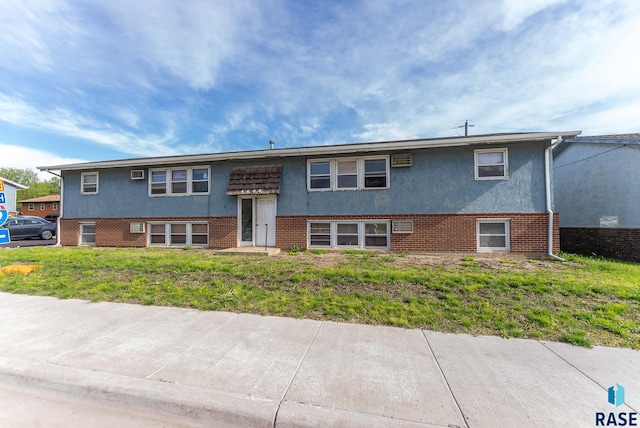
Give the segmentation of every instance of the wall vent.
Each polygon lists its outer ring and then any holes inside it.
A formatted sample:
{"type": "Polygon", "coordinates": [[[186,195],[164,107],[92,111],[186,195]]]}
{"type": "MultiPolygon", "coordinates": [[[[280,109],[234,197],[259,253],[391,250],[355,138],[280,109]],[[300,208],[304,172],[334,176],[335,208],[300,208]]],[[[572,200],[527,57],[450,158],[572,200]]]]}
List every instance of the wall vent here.
{"type": "Polygon", "coordinates": [[[144,233],[145,231],[145,223],[139,222],[133,222],[131,223],[130,224],[130,233],[134,234],[137,233],[144,233]]]}
{"type": "Polygon", "coordinates": [[[399,153],[401,154],[396,154],[392,155],[392,167],[408,167],[412,166],[412,154],[410,153],[399,153]]]}
{"type": "Polygon", "coordinates": [[[400,234],[401,233],[410,234],[408,233],[413,233],[413,221],[411,220],[398,220],[392,222],[392,232],[400,234]]]}
{"type": "Polygon", "coordinates": [[[144,170],[131,170],[131,180],[143,180],[144,178],[144,170]]]}

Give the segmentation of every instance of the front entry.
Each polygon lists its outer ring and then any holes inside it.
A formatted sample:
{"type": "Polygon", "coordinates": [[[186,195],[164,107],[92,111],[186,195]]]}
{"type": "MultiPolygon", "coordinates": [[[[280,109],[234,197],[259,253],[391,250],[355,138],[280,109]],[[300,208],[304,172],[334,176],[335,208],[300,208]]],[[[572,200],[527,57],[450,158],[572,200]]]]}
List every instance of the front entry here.
{"type": "Polygon", "coordinates": [[[274,247],[276,234],[275,226],[276,212],[276,195],[270,196],[249,197],[239,196],[238,203],[239,208],[238,223],[239,234],[238,239],[239,246],[263,246],[274,247]]]}

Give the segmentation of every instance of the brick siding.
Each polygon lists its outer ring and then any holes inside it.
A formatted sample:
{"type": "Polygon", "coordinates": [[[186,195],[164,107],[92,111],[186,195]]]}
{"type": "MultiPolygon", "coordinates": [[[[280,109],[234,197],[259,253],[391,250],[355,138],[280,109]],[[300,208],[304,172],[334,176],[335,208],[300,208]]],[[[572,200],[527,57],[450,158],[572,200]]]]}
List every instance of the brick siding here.
{"type": "MultiPolygon", "coordinates": [[[[329,216],[278,216],[276,220],[276,246],[285,249],[295,246],[307,248],[307,220],[365,220],[380,219],[413,221],[413,233],[408,234],[390,233],[390,249],[394,251],[432,251],[473,252],[477,251],[476,228],[477,219],[501,218],[510,220],[510,248],[511,252],[530,253],[547,253],[548,249],[548,213],[507,213],[505,214],[465,214],[373,216],[369,215],[329,216]]],[[[560,240],[558,226],[558,217],[555,213],[553,232],[553,251],[558,251],[560,240]]]]}
{"type": "MultiPolygon", "coordinates": [[[[547,239],[548,217],[546,213],[507,213],[503,214],[465,214],[372,216],[368,215],[330,216],[276,216],[276,247],[288,250],[295,245],[303,249],[307,247],[307,220],[413,220],[413,233],[408,234],[390,233],[390,249],[394,251],[473,252],[477,251],[476,230],[476,219],[486,219],[497,218],[510,220],[510,248],[511,252],[530,253],[547,253],[547,239]]],[[[108,247],[146,247],[148,233],[131,234],[128,226],[132,222],[164,222],[207,221],[209,225],[209,248],[228,248],[237,246],[237,217],[213,217],[212,218],[98,219],[60,219],[61,244],[65,246],[78,246],[80,223],[96,222],[96,245],[108,247]]],[[[554,219],[554,251],[558,251],[560,240],[557,214],[554,219]]]]}
{"type": "Polygon", "coordinates": [[[80,238],[80,223],[96,223],[96,245],[106,247],[147,247],[148,231],[144,233],[130,233],[130,222],[160,222],[164,223],[177,222],[201,222],[205,221],[209,223],[209,248],[227,248],[236,246],[236,227],[237,223],[235,217],[222,217],[206,218],[195,217],[191,218],[146,218],[90,219],[60,219],[61,246],[75,246],[79,244],[80,238]]]}
{"type": "Polygon", "coordinates": [[[562,251],[573,253],[588,255],[596,255],[605,257],[631,261],[640,262],[640,229],[618,228],[560,228],[561,246],[562,251]]]}

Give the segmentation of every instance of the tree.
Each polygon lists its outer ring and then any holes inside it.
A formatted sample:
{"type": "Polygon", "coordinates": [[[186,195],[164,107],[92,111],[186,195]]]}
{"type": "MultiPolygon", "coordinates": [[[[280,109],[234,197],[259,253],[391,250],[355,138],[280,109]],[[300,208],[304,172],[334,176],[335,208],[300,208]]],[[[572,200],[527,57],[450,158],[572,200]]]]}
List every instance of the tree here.
{"type": "MultiPolygon", "coordinates": [[[[53,177],[49,180],[40,180],[36,171],[30,169],[4,168],[0,168],[0,177],[28,187],[28,189],[17,191],[17,200],[24,200],[43,196],[56,195],[60,194],[60,179],[57,177],[53,177]]],[[[17,204],[17,209],[21,210],[21,204],[17,204]]]]}
{"type": "Polygon", "coordinates": [[[36,171],[27,168],[23,169],[2,167],[0,170],[0,177],[4,178],[19,184],[29,187],[34,183],[38,182],[38,175],[36,171]]]}

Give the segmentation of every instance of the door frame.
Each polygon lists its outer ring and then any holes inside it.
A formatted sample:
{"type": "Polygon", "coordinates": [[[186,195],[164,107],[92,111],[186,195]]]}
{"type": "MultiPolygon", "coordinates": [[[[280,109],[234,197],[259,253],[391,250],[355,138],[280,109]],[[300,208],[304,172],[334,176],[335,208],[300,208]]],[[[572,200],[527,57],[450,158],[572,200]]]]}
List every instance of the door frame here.
{"type": "Polygon", "coordinates": [[[258,199],[272,199],[274,203],[273,225],[274,229],[274,242],[271,247],[275,246],[275,238],[276,234],[275,228],[277,213],[277,195],[264,195],[260,196],[238,195],[237,233],[237,247],[255,247],[257,241],[256,236],[256,232],[258,228],[257,219],[258,199]],[[242,200],[251,200],[252,202],[251,206],[252,214],[252,237],[251,241],[244,241],[242,238],[243,229],[242,220],[243,219],[242,204],[242,200]]]}

